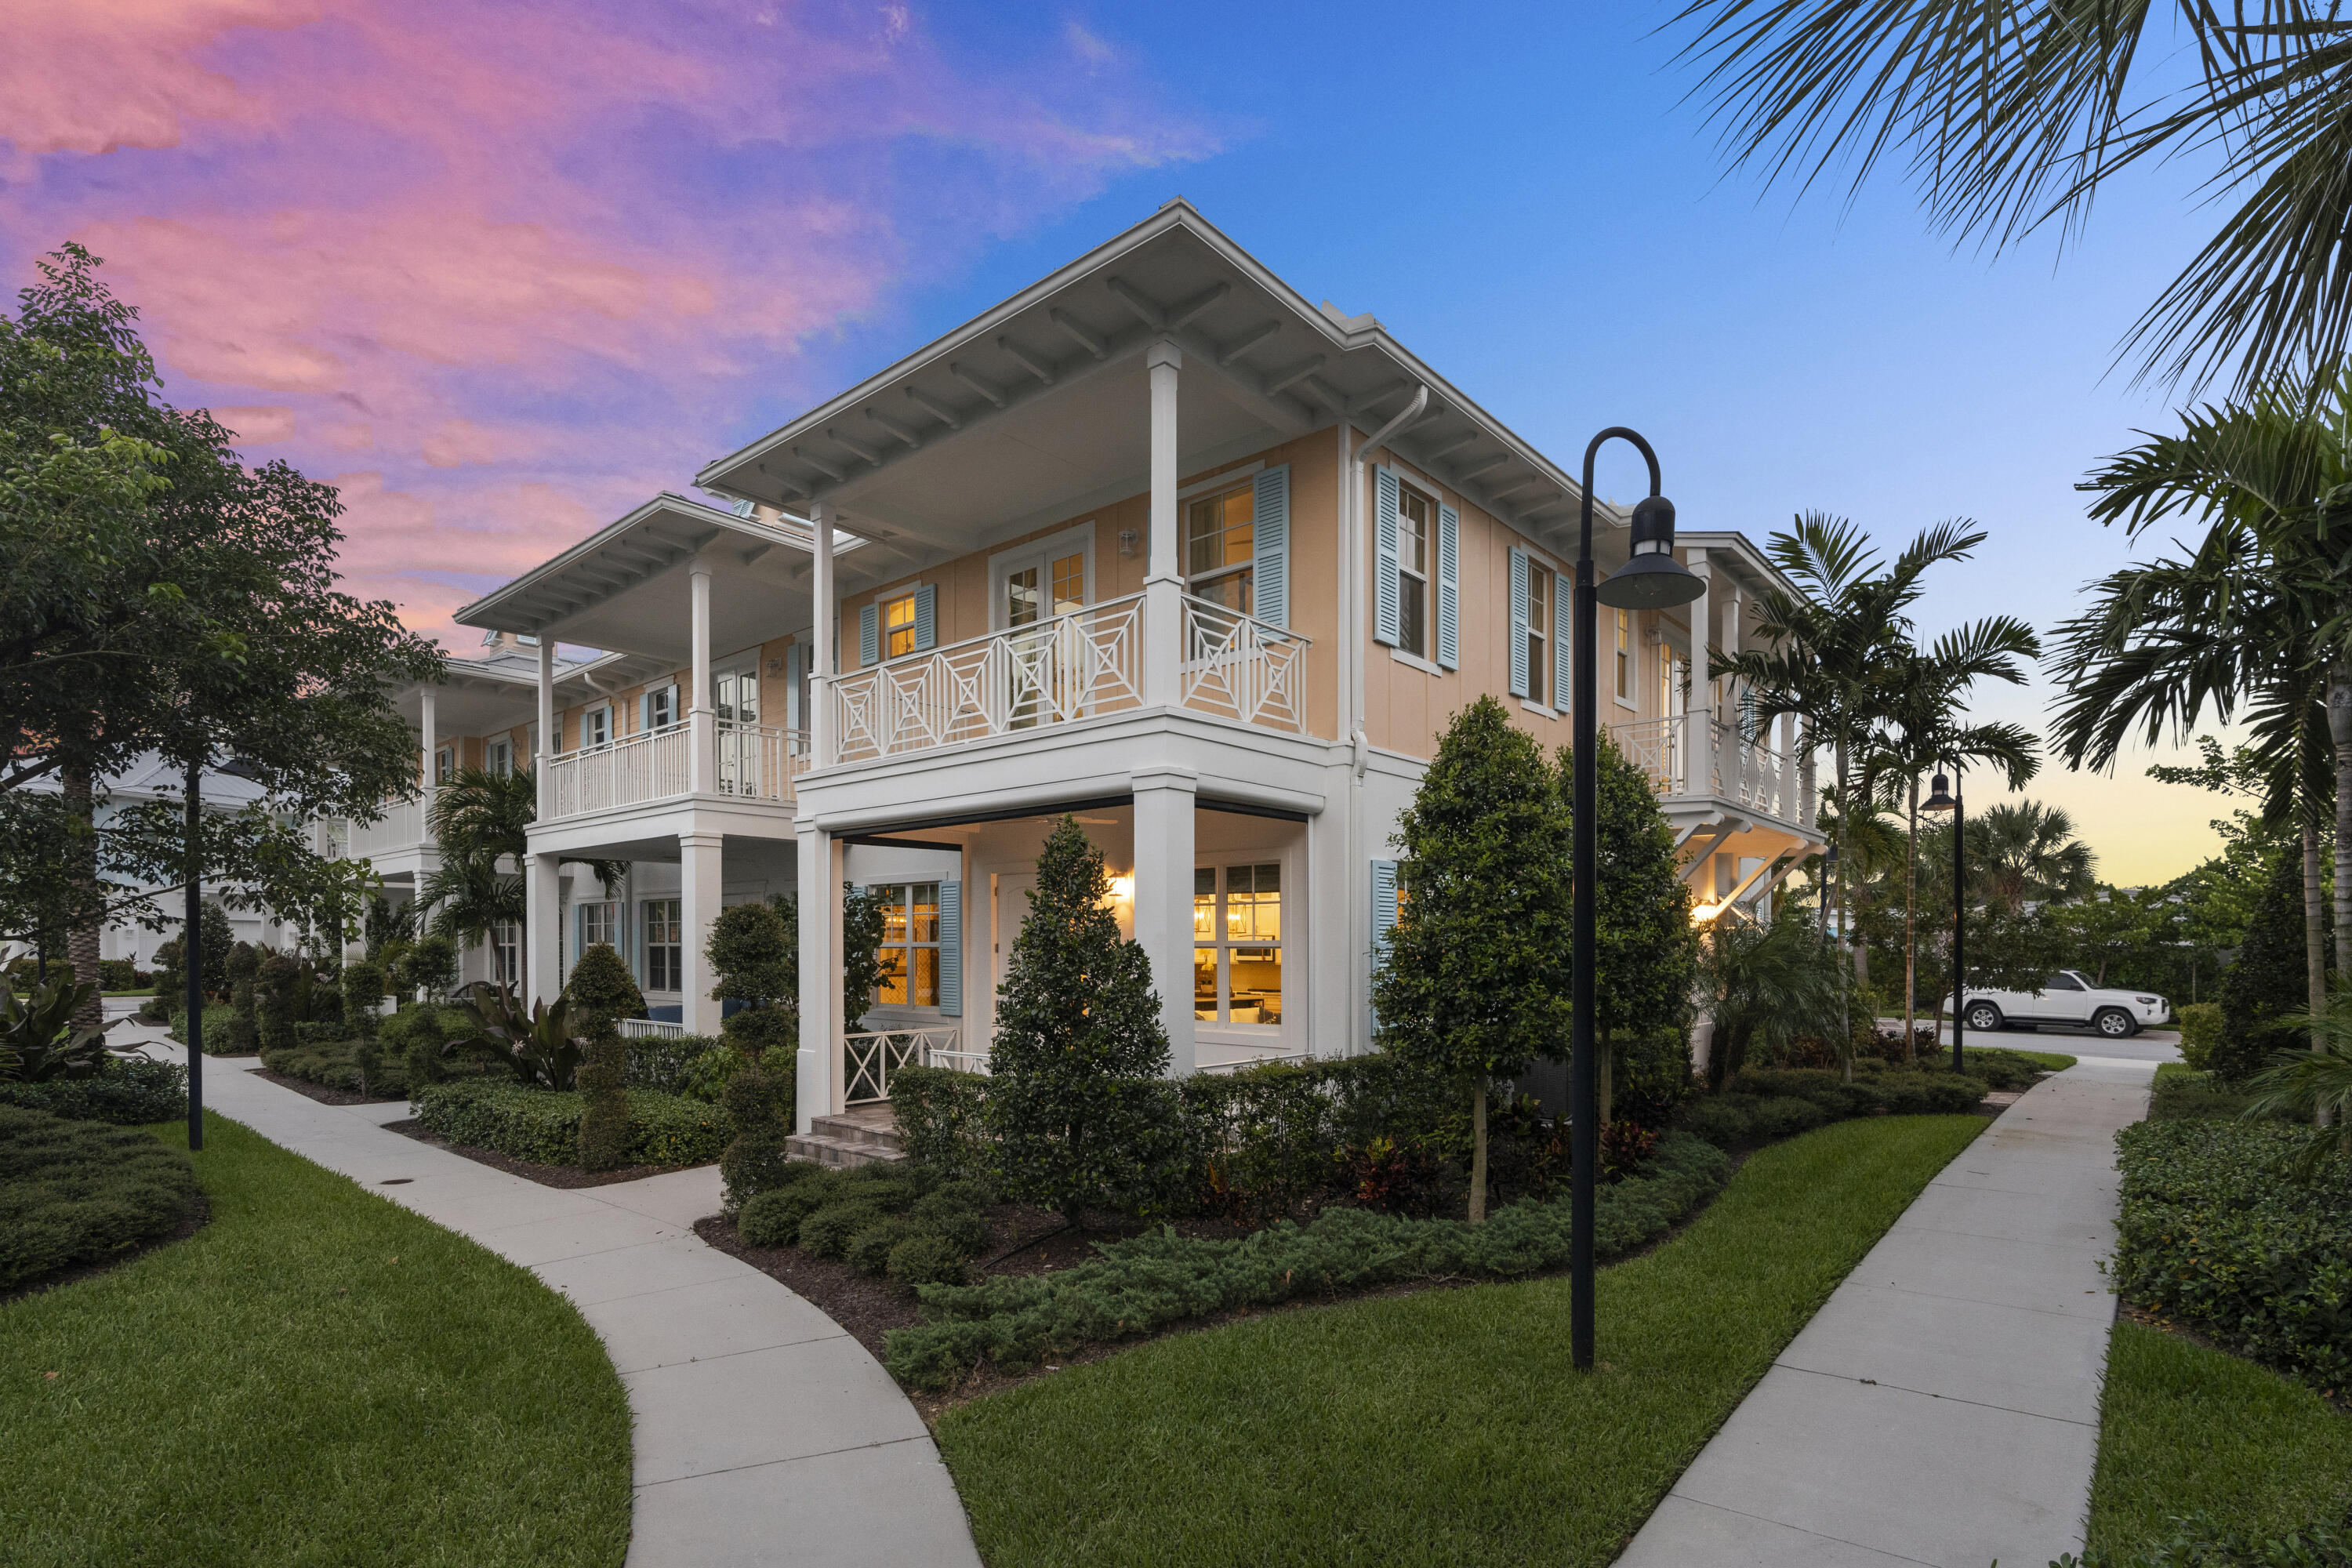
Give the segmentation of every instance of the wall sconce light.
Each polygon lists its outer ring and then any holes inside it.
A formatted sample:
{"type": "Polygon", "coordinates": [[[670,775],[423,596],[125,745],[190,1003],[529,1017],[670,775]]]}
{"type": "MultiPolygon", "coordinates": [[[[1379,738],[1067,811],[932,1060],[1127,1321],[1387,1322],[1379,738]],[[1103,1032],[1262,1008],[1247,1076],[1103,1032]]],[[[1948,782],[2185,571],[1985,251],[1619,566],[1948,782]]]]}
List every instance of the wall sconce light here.
{"type": "Polygon", "coordinates": [[[1111,879],[1111,895],[1114,900],[1129,903],[1133,902],[1135,879],[1132,873],[1117,876],[1111,879]]]}
{"type": "Polygon", "coordinates": [[[784,660],[782,656],[771,656],[767,661],[767,673],[772,676],[782,674],[784,660]]]}
{"type": "Polygon", "coordinates": [[[1132,558],[1136,553],[1140,536],[1138,530],[1130,527],[1120,531],[1118,537],[1119,552],[1122,557],[1132,558]]]}
{"type": "Polygon", "coordinates": [[[1721,905],[1714,903],[1695,904],[1691,911],[1691,921],[1694,925],[1705,924],[1712,921],[1720,911],[1721,905]]]}

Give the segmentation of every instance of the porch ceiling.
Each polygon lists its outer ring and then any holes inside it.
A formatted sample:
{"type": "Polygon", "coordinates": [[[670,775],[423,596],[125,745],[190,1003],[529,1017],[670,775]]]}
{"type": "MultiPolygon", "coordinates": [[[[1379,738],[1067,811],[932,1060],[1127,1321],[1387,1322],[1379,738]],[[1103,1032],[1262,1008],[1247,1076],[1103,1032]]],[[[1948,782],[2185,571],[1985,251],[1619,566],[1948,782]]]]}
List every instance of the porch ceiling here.
{"type": "MultiPolygon", "coordinates": [[[[965,549],[1145,488],[1149,419],[1143,351],[1164,335],[1183,349],[1178,438],[1188,472],[1230,449],[1286,439],[1346,419],[1368,430],[1397,413],[1420,385],[1431,394],[1424,416],[1390,443],[1394,450],[1526,532],[1542,535],[1574,525],[1578,489],[1569,475],[1402,348],[1375,319],[1314,306],[1181,201],[871,379],[701,471],[701,487],[795,511],[824,501],[852,531],[886,542],[902,553],[965,549]]],[[[1603,521],[1622,529],[1626,519],[1602,506],[1603,521]]]]}
{"type": "Polygon", "coordinates": [[[691,658],[690,565],[698,556],[713,564],[711,649],[721,655],[812,623],[807,564],[813,549],[805,529],[787,521],[773,522],[738,516],[687,499],[665,493],[501,589],[457,612],[458,624],[527,634],[632,655],[671,668],[691,658]]]}

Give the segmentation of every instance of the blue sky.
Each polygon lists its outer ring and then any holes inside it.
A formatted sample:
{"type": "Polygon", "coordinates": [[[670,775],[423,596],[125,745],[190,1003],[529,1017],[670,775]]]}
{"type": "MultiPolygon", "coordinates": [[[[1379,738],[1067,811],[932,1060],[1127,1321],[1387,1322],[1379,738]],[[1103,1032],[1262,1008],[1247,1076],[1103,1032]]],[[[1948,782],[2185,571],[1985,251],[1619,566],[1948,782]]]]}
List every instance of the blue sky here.
{"type": "MultiPolygon", "coordinates": [[[[352,584],[438,632],[457,605],[1040,276],[1181,195],[1308,296],[1368,312],[1565,466],[1600,426],[1630,423],[1656,443],[1685,527],[1768,532],[1804,508],[1851,516],[1892,547],[1928,522],[1965,515],[1991,532],[1979,558],[1934,578],[1922,632],[1998,611],[2052,626],[2127,545],[2085,522],[2073,485],[2097,459],[2168,420],[2168,401],[2113,370],[2115,344],[2207,231],[2179,170],[2157,170],[2105,195],[2079,246],[2036,239],[1996,261],[1931,234],[1909,188],[1884,176],[1849,207],[1839,186],[1803,201],[1724,169],[1660,6],[1028,6],[837,0],[241,0],[235,5],[50,7],[19,31],[0,101],[0,268],[17,279],[62,236],[86,239],[143,316],[175,398],[215,407],[254,456],[283,457],[343,487],[352,584]]],[[[2168,878],[2210,852],[2214,799],[2142,779],[2143,754],[2108,781],[2049,775],[2032,793],[2069,807],[2117,882],[2168,878]]],[[[1990,692],[1979,710],[2042,727],[2044,690],[1990,692]]],[[[1601,489],[1629,496],[1639,480],[1621,452],[1601,489]]]]}

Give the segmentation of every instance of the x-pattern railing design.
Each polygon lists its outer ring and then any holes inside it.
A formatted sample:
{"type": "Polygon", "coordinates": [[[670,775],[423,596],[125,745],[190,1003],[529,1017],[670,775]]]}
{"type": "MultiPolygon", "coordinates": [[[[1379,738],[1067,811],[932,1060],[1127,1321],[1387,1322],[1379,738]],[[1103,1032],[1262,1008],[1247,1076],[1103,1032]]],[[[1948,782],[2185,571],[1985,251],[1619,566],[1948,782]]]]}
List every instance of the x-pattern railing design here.
{"type": "Polygon", "coordinates": [[[1304,732],[1301,679],[1308,640],[1213,602],[1188,595],[1183,600],[1184,626],[1181,700],[1184,705],[1246,722],[1304,732]]]}
{"type": "Polygon", "coordinates": [[[935,1057],[957,1056],[959,1031],[955,1026],[873,1031],[851,1034],[845,1037],[845,1100],[846,1104],[870,1103],[888,1100],[891,1076],[900,1068],[926,1065],[935,1057]]]}

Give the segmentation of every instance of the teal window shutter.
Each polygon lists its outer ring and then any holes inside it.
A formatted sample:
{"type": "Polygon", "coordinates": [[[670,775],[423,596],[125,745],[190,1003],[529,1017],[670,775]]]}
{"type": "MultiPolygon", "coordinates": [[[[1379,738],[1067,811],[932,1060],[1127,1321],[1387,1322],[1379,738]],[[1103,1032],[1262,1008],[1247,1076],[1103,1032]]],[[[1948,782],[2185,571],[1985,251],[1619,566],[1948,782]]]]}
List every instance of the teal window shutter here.
{"type": "Polygon", "coordinates": [[[1458,667],[1458,546],[1459,515],[1455,508],[1440,505],[1437,547],[1437,662],[1441,668],[1451,671],[1458,667]]]}
{"type": "Polygon", "coordinates": [[[1286,464],[1262,470],[1255,478],[1254,490],[1254,600],[1255,618],[1278,628],[1287,629],[1289,596],[1289,466],[1286,464]]]}
{"type": "Polygon", "coordinates": [[[1553,706],[1559,712],[1569,712],[1572,706],[1572,579],[1565,574],[1555,574],[1552,578],[1554,598],[1551,619],[1554,673],[1553,706]]]}
{"type": "Polygon", "coordinates": [[[878,605],[869,603],[860,609],[860,629],[861,668],[871,668],[879,662],[879,633],[878,605]]]}
{"type": "Polygon", "coordinates": [[[1383,466],[1374,468],[1375,641],[1393,647],[1400,642],[1399,528],[1402,487],[1395,470],[1383,466]]]}
{"type": "MultiPolygon", "coordinates": [[[[1370,971],[1374,976],[1384,964],[1390,950],[1391,934],[1397,921],[1398,903],[1397,861],[1374,858],[1370,863],[1371,878],[1371,952],[1370,971]]],[[[1377,1033],[1379,1026],[1377,1005],[1372,1008],[1372,1028],[1377,1033]]]]}
{"type": "Polygon", "coordinates": [[[1530,691],[1530,672],[1528,658],[1528,632],[1530,604],[1530,562],[1528,553],[1515,547],[1508,552],[1509,572],[1509,690],[1512,695],[1525,699],[1530,691]]]}
{"type": "Polygon", "coordinates": [[[915,646],[918,650],[927,650],[936,647],[936,584],[922,584],[917,588],[915,612],[915,646]]]}
{"type": "Polygon", "coordinates": [[[940,1011],[944,1015],[961,1016],[961,918],[960,881],[943,881],[939,884],[938,904],[940,1011]]]}

